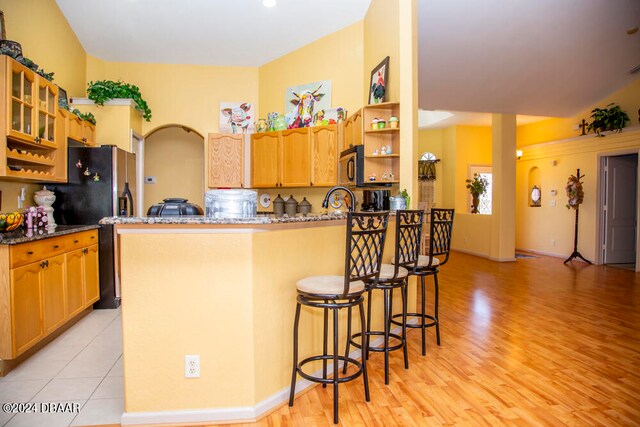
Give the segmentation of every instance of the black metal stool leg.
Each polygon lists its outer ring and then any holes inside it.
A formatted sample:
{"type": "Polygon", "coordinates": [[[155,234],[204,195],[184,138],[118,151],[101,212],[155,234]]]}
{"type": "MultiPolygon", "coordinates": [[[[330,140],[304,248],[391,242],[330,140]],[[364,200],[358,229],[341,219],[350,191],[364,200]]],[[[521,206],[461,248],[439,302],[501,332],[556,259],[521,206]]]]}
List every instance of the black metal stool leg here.
{"type": "MultiPolygon", "coordinates": [[[[362,352],[361,356],[362,362],[362,368],[364,385],[365,393],[365,398],[368,403],[370,400],[370,395],[368,381],[367,363],[368,355],[369,340],[369,336],[365,334],[362,334],[362,352]]],[[[359,309],[361,321],[361,330],[364,331],[366,330],[366,326],[365,322],[363,302],[359,303],[359,309]]]]}
{"type": "Polygon", "coordinates": [[[404,361],[405,369],[409,368],[408,356],[407,339],[407,315],[406,317],[407,311],[408,287],[408,282],[405,278],[404,286],[400,288],[402,299],[402,337],[404,344],[403,350],[404,356],[404,361]]]}
{"type": "Polygon", "coordinates": [[[338,389],[339,380],[338,367],[338,350],[339,352],[338,343],[338,309],[334,307],[333,312],[333,377],[334,399],[334,424],[338,424],[339,420],[338,415],[339,398],[338,389]]]}
{"type": "MultiPolygon", "coordinates": [[[[371,314],[371,310],[372,300],[371,302],[372,294],[370,289],[367,293],[367,309],[366,330],[366,334],[363,333],[362,345],[364,348],[364,338],[365,334],[368,338],[370,336],[371,314]]],[[[368,351],[366,357],[368,361],[369,355],[368,351]]],[[[369,342],[369,340],[366,341],[369,342]]]]}
{"type": "Polygon", "coordinates": [[[391,289],[384,289],[384,348],[385,380],[385,384],[388,385],[389,383],[389,339],[390,327],[388,319],[390,318],[390,308],[389,304],[390,296],[389,296],[391,289]]]}
{"type": "Polygon", "coordinates": [[[346,374],[347,370],[349,351],[350,351],[351,329],[351,322],[352,308],[348,306],[347,319],[347,339],[345,353],[345,360],[343,366],[343,374],[346,374]]]}
{"type": "Polygon", "coordinates": [[[292,379],[290,393],[289,402],[289,406],[293,406],[294,399],[295,395],[295,389],[297,373],[298,355],[298,330],[301,307],[301,303],[297,303],[294,323],[293,344],[293,366],[292,379]]]}
{"type": "Polygon", "coordinates": [[[422,355],[425,356],[426,354],[426,328],[425,323],[426,325],[425,308],[426,303],[425,290],[425,276],[420,276],[421,282],[421,322],[422,344],[422,355]]]}
{"type": "Polygon", "coordinates": [[[440,347],[440,330],[438,310],[439,294],[439,290],[437,272],[434,275],[435,296],[434,297],[434,317],[436,330],[437,344],[440,347]]]}
{"type": "MultiPolygon", "coordinates": [[[[326,307],[324,310],[324,318],[323,341],[323,356],[327,356],[328,348],[328,310],[326,307]]],[[[325,357],[323,360],[323,379],[327,379],[327,360],[325,357]]],[[[326,388],[326,384],[322,384],[322,388],[326,388]]]]}

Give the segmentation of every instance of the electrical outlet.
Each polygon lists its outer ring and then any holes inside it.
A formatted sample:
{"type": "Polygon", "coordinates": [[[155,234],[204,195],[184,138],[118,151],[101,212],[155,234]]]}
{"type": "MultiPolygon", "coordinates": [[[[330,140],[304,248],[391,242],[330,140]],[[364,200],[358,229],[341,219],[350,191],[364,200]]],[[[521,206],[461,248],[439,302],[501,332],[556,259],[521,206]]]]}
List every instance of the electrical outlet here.
{"type": "Polygon", "coordinates": [[[200,355],[185,355],[185,378],[200,378],[200,355]]]}
{"type": "Polygon", "coordinates": [[[156,184],[157,181],[155,176],[144,176],[145,184],[156,184]]]}

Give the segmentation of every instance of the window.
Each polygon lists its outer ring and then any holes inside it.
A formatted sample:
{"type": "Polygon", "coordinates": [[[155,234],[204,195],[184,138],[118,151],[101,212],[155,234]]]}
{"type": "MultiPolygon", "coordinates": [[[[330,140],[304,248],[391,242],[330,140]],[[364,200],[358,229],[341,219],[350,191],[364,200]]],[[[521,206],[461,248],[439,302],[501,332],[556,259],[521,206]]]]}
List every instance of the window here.
{"type": "MultiPolygon", "coordinates": [[[[478,210],[480,214],[492,214],[492,166],[469,166],[469,177],[471,180],[476,173],[487,180],[488,184],[487,190],[484,194],[480,196],[480,201],[479,205],[478,210]]],[[[472,207],[471,209],[472,201],[470,193],[469,196],[468,211],[470,214],[472,207]]]]}

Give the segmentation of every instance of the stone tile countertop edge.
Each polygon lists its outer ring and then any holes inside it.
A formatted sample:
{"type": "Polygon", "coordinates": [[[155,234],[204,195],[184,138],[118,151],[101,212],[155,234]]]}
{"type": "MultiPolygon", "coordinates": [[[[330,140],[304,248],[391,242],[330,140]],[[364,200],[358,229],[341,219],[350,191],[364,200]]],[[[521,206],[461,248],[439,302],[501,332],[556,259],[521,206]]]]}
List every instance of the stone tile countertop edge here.
{"type": "Polygon", "coordinates": [[[59,225],[53,230],[42,229],[30,230],[31,234],[22,228],[11,232],[0,234],[0,244],[8,245],[12,245],[61,236],[100,228],[100,225],[80,225],[76,226],[68,225],[59,225]]]}
{"type": "Polygon", "coordinates": [[[203,216],[157,217],[106,217],[100,220],[100,224],[106,224],[110,225],[117,224],[185,224],[189,225],[210,224],[269,224],[290,223],[320,221],[335,220],[343,220],[347,218],[347,213],[332,213],[330,214],[311,214],[306,216],[298,215],[294,217],[282,216],[284,217],[276,217],[273,215],[259,215],[255,217],[245,218],[215,218],[203,216]]]}

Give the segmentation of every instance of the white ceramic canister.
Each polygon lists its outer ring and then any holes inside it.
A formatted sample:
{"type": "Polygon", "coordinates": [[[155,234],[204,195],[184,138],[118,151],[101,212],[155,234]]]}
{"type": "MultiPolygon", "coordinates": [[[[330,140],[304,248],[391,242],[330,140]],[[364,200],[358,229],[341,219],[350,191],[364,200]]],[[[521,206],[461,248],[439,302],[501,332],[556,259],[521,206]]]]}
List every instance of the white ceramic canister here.
{"type": "Polygon", "coordinates": [[[56,201],[56,197],[53,191],[47,190],[46,186],[44,186],[43,189],[38,191],[34,193],[34,200],[38,206],[43,207],[46,214],[48,218],[48,224],[47,228],[50,229],[57,227],[57,225],[54,220],[52,204],[56,201]]]}

